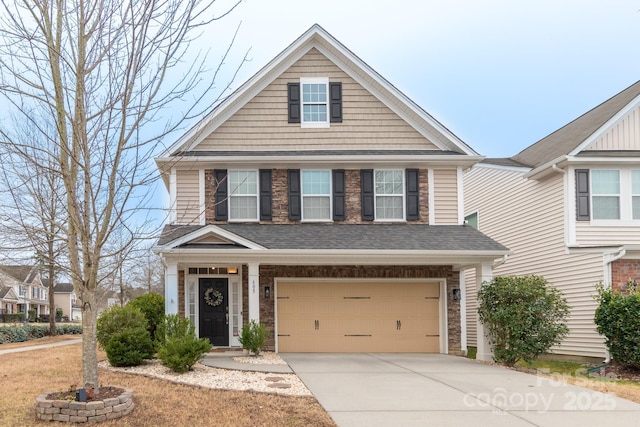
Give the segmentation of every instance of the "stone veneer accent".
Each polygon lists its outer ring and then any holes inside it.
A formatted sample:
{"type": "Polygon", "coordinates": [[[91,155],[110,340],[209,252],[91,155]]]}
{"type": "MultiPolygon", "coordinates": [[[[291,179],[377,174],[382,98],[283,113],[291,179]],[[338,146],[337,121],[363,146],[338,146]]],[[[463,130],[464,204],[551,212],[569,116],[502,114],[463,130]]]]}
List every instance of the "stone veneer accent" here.
{"type": "MultiPolygon", "coordinates": [[[[288,217],[288,186],[286,169],[272,169],[272,221],[261,221],[267,223],[279,224],[300,223],[300,221],[291,221],[288,217]]],[[[362,221],[361,208],[360,169],[355,170],[345,170],[345,221],[335,221],[335,224],[343,224],[372,223],[371,221],[362,221]]],[[[215,221],[214,200],[216,185],[214,177],[214,170],[205,170],[205,220],[207,224],[226,223],[226,221],[215,221]]],[[[428,169],[419,169],[420,206],[420,219],[409,223],[419,223],[428,224],[429,209],[428,204],[428,169]]]]}
{"type": "MultiPolygon", "coordinates": [[[[459,288],[459,272],[453,270],[451,266],[287,266],[265,265],[260,267],[260,321],[270,329],[270,333],[265,350],[275,351],[275,337],[274,333],[275,319],[274,278],[333,278],[338,279],[361,278],[379,278],[398,279],[431,278],[446,279],[447,283],[448,337],[449,354],[462,355],[461,346],[460,302],[452,300],[452,289],[459,288]],[[272,292],[272,298],[264,299],[264,286],[271,286],[272,292]]],[[[243,323],[248,322],[248,268],[243,265],[243,323]]]]}
{"type": "Polygon", "coordinates": [[[77,423],[98,422],[120,418],[126,416],[134,410],[133,394],[132,390],[124,389],[120,396],[99,401],[82,402],[63,400],[48,400],[47,396],[54,392],[47,392],[42,394],[36,398],[36,415],[39,420],[77,423]]]}
{"type": "Polygon", "coordinates": [[[615,261],[611,264],[612,282],[611,284],[613,289],[627,295],[629,289],[628,283],[636,280],[640,283],[640,260],[634,259],[620,259],[615,261]]]}

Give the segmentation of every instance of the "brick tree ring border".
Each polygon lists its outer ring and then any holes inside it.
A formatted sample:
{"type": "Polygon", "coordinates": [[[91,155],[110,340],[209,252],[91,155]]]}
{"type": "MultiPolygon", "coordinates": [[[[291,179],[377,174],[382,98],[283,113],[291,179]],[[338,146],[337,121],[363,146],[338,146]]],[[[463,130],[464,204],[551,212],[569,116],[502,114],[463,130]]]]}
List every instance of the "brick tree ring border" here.
{"type": "Polygon", "coordinates": [[[132,390],[120,387],[113,387],[123,390],[119,396],[102,400],[98,400],[87,402],[83,402],[64,400],[55,400],[47,399],[48,396],[56,392],[46,392],[40,395],[36,399],[36,415],[39,420],[43,420],[78,423],[97,422],[120,418],[131,413],[134,407],[132,390]]]}

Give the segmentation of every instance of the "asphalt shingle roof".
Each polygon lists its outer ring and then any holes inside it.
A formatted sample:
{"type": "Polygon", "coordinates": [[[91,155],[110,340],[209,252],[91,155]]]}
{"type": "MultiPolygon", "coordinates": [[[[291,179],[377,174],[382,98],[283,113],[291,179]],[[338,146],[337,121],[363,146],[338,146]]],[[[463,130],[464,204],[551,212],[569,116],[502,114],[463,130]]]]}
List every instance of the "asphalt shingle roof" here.
{"type": "Polygon", "coordinates": [[[54,289],[54,293],[71,293],[74,291],[73,284],[71,283],[59,283],[55,285],[54,289]]]}
{"type": "MultiPolygon", "coordinates": [[[[507,251],[508,249],[470,226],[458,225],[443,225],[431,226],[422,224],[256,224],[215,224],[220,228],[251,241],[268,249],[303,250],[418,250],[441,251],[507,251]]],[[[166,226],[157,245],[164,245],[205,226],[166,226]]]]}

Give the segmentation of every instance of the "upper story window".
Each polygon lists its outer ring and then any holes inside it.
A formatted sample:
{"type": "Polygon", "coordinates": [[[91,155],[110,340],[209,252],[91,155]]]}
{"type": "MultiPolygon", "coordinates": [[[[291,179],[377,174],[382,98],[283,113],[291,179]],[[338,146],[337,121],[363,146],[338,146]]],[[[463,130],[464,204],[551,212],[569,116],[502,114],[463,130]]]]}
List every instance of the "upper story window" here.
{"type": "Polygon", "coordinates": [[[631,177],[632,209],[632,219],[636,220],[640,218],[640,170],[631,170],[631,177]]]}
{"type": "Polygon", "coordinates": [[[230,170],[228,173],[229,213],[229,220],[258,220],[258,175],[256,170],[230,170]]]}
{"type": "Polygon", "coordinates": [[[613,220],[620,219],[620,170],[592,170],[591,188],[592,192],[592,218],[595,220],[613,220]]]}
{"type": "Polygon", "coordinates": [[[301,78],[302,105],[302,123],[303,127],[325,127],[329,125],[328,114],[328,87],[329,85],[328,78],[301,78]]]}
{"type": "Polygon", "coordinates": [[[37,299],[39,298],[39,289],[37,287],[33,287],[32,290],[32,298],[37,299]]]}
{"type": "Polygon", "coordinates": [[[331,175],[329,170],[301,170],[302,220],[311,221],[331,221],[331,175]]]}
{"type": "Polygon", "coordinates": [[[24,285],[20,285],[19,288],[19,296],[21,297],[25,297],[27,293],[27,287],[24,285]]]}
{"type": "Polygon", "coordinates": [[[288,123],[300,123],[301,127],[306,128],[328,128],[331,123],[338,123],[342,122],[342,86],[341,82],[329,82],[328,77],[301,77],[299,82],[287,83],[288,97],[288,123]]]}
{"type": "Polygon", "coordinates": [[[404,170],[375,170],[375,215],[376,220],[404,220],[404,170]]]}

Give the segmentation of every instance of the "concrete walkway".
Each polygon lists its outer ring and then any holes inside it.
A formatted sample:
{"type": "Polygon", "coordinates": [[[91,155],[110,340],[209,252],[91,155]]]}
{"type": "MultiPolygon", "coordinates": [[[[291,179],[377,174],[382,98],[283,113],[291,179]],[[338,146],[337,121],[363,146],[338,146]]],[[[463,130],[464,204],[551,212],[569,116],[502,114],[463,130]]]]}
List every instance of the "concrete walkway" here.
{"type": "Polygon", "coordinates": [[[74,339],[57,342],[53,343],[32,345],[28,346],[13,348],[12,349],[0,350],[0,355],[6,354],[23,352],[33,350],[56,347],[75,344],[82,343],[82,338],[74,339]]]}
{"type": "Polygon", "coordinates": [[[289,366],[285,364],[256,364],[242,363],[234,361],[233,357],[244,355],[242,351],[227,351],[223,352],[211,352],[206,354],[199,362],[210,367],[234,370],[272,373],[291,373],[293,372],[289,366]]]}
{"type": "Polygon", "coordinates": [[[454,356],[417,354],[316,354],[289,353],[281,355],[340,427],[417,426],[458,426],[463,425],[504,427],[535,426],[636,426],[640,418],[640,404],[591,390],[566,384],[559,378],[553,379],[523,373],[454,356]]]}

